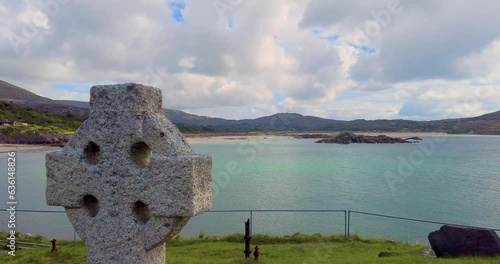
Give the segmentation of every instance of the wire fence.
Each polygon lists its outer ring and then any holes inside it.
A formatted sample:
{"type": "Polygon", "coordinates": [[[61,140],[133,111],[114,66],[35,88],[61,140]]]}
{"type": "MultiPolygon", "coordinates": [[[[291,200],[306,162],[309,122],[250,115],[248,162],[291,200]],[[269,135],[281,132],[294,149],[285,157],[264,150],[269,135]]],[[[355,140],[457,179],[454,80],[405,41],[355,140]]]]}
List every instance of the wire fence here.
{"type": "MultiPolygon", "coordinates": [[[[252,235],[254,226],[253,222],[255,213],[329,213],[342,214],[344,219],[344,236],[345,240],[351,239],[352,219],[357,215],[363,215],[380,218],[391,219],[402,221],[406,221],[431,224],[448,225],[452,225],[470,228],[490,229],[500,233],[500,228],[496,228],[480,227],[462,224],[444,222],[413,218],[390,215],[375,213],[352,210],[338,209],[237,209],[233,210],[211,210],[206,212],[211,214],[234,213],[247,213],[250,221],[250,232],[252,235]]],[[[24,213],[39,213],[62,214],[67,213],[63,210],[41,210],[19,209],[15,212],[24,213]]],[[[73,240],[76,241],[76,232],[73,228],[73,240]]],[[[6,209],[0,209],[0,211],[9,211],[6,209]]]]}

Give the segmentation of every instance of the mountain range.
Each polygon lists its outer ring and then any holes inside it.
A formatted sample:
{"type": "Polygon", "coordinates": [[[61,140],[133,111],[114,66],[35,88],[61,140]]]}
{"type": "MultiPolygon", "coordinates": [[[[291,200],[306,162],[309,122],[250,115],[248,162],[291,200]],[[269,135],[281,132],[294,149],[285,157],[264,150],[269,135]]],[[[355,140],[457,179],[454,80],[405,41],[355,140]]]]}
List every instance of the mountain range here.
{"type": "MultiPolygon", "coordinates": [[[[378,132],[442,132],[454,134],[481,134],[500,135],[500,111],[495,112],[475,117],[424,121],[416,121],[399,119],[391,120],[384,119],[376,120],[370,120],[360,119],[348,121],[335,120],[303,115],[295,113],[279,113],[253,119],[231,120],[220,118],[194,115],[179,110],[169,109],[164,109],[165,115],[184,132],[237,132],[260,131],[355,131],[378,132]]],[[[8,102],[19,106],[31,108],[69,117],[73,116],[81,118],[88,115],[89,102],[54,100],[40,96],[15,85],[0,80],[0,100],[8,102]]]]}

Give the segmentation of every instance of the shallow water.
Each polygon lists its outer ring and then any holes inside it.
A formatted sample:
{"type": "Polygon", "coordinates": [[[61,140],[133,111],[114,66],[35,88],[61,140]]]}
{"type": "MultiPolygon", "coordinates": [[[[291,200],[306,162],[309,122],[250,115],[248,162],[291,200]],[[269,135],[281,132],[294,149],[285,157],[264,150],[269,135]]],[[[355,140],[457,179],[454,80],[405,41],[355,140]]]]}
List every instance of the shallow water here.
{"type": "MultiPolygon", "coordinates": [[[[490,136],[447,136],[443,137],[424,137],[424,142],[417,144],[354,144],[348,145],[316,144],[310,139],[300,139],[272,138],[261,140],[193,143],[194,152],[210,154],[213,158],[213,210],[234,209],[343,209],[483,227],[500,228],[500,137],[490,136]]],[[[344,233],[344,213],[268,212],[252,212],[253,233],[292,234],[296,232],[309,233],[344,233]]],[[[19,152],[17,170],[18,209],[63,210],[59,207],[50,207],[45,204],[45,173],[43,152],[19,152]]],[[[383,236],[402,241],[420,241],[426,243],[428,233],[439,228],[441,225],[421,223],[363,215],[354,213],[351,217],[350,230],[365,236],[383,236]]],[[[228,213],[207,213],[192,218],[181,234],[195,237],[201,231],[209,235],[218,235],[243,231],[243,223],[250,215],[246,212],[228,213]]],[[[34,213],[18,213],[17,231],[39,233],[48,237],[73,238],[73,230],[64,214],[34,213]]],[[[6,154],[0,154],[0,171],[7,171],[6,154]]],[[[0,200],[6,207],[7,197],[7,188],[0,188],[0,200]]],[[[0,230],[7,230],[4,220],[8,214],[0,211],[1,223],[0,230]]]]}

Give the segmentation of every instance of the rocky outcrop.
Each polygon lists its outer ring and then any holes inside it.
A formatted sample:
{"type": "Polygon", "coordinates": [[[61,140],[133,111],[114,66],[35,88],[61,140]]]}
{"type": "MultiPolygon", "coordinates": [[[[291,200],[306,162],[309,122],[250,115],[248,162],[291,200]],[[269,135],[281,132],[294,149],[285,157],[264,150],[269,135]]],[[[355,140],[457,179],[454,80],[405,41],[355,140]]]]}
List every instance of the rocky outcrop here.
{"type": "Polygon", "coordinates": [[[440,229],[429,234],[428,238],[432,248],[437,257],[452,257],[473,255],[478,256],[489,256],[500,255],[500,239],[494,231],[489,229],[473,228],[449,225],[443,225],[440,229]]]}
{"type": "Polygon", "coordinates": [[[427,249],[422,250],[420,254],[422,257],[427,258],[436,258],[436,255],[434,251],[430,248],[425,248],[427,249]]]}
{"type": "Polygon", "coordinates": [[[5,144],[30,144],[43,145],[64,146],[68,142],[71,137],[70,135],[63,135],[55,133],[19,133],[13,136],[9,135],[0,135],[0,143],[5,144]]]}
{"type": "Polygon", "coordinates": [[[357,143],[380,144],[384,144],[405,143],[414,143],[410,141],[399,138],[395,138],[384,135],[373,136],[361,135],[357,135],[353,133],[349,132],[343,132],[334,137],[330,138],[326,138],[316,141],[316,143],[329,143],[344,144],[357,143]]]}
{"type": "Polygon", "coordinates": [[[423,139],[419,137],[411,137],[409,138],[404,139],[407,140],[420,141],[423,139]]]}

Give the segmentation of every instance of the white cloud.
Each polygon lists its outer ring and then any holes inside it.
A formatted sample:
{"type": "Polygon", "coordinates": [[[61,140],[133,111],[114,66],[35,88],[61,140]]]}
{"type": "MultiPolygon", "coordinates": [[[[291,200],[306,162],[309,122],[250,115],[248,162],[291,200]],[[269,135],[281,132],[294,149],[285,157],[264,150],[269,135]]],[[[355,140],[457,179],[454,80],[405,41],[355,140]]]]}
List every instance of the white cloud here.
{"type": "Polygon", "coordinates": [[[381,22],[379,34],[370,36],[364,48],[358,34],[366,34],[366,23],[374,24],[388,8],[388,1],[369,0],[362,3],[355,2],[318,0],[304,1],[271,0],[266,2],[244,1],[219,14],[210,1],[186,2],[186,8],[182,10],[183,22],[174,20],[166,1],[68,1],[52,11],[32,0],[0,2],[0,34],[7,37],[0,38],[0,78],[54,99],[88,99],[88,89],[95,84],[127,82],[141,82],[159,87],[163,90],[165,106],[195,113],[228,118],[249,118],[281,112],[298,112],[302,114],[341,119],[408,118],[427,119],[440,118],[444,112],[452,112],[456,115],[471,116],[499,110],[500,52],[500,28],[496,25],[499,2],[492,0],[484,0],[477,2],[444,0],[400,1],[400,12],[381,22]],[[21,36],[27,40],[19,44],[17,52],[7,36],[21,36]],[[25,36],[26,25],[33,25],[39,33],[29,37],[25,36]],[[479,86],[491,96],[476,96],[479,86]],[[226,25],[229,18],[232,22],[231,29],[226,25]],[[65,90],[61,84],[74,88],[65,90]]]}
{"type": "Polygon", "coordinates": [[[179,61],[178,66],[184,69],[190,69],[194,67],[195,65],[196,58],[194,57],[185,57],[180,60],[179,61]]]}
{"type": "Polygon", "coordinates": [[[461,59],[458,66],[463,72],[469,74],[473,76],[477,76],[485,80],[493,80],[500,81],[500,39],[497,39],[489,44],[483,49],[473,53],[461,59]]]}

